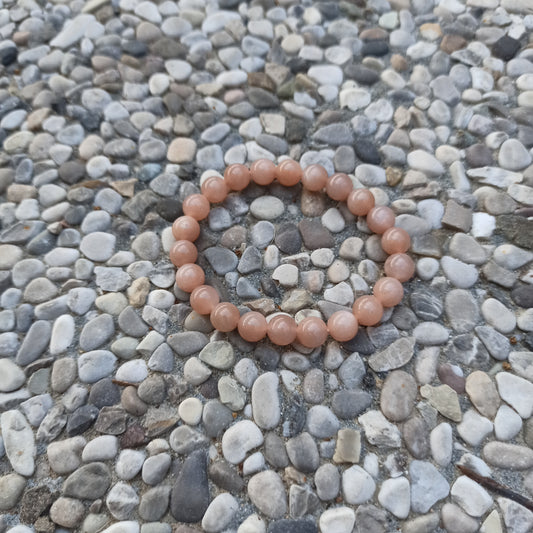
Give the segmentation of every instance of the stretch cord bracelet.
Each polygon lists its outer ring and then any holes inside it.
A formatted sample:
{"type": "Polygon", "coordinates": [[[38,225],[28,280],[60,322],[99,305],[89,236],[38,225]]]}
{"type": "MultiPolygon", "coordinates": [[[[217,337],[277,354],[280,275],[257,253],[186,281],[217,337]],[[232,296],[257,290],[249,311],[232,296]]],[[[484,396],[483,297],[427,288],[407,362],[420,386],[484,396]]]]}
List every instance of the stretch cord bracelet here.
{"type": "Polygon", "coordinates": [[[183,201],[183,214],[173,223],[172,230],[176,241],[170,250],[170,259],[178,269],[176,273],[176,284],[182,290],[190,294],[190,305],[199,314],[208,315],[214,328],[221,332],[229,332],[236,329],[244,340],[256,343],[267,336],[274,345],[285,346],[295,342],[309,348],[315,348],[323,344],[329,335],[340,343],[350,340],[357,334],[359,325],[372,327],[382,319],[384,308],[394,307],[403,299],[402,283],[413,276],[415,269],[414,262],[406,253],[410,246],[410,237],[406,231],[395,226],[395,215],[389,207],[375,205],[375,198],[369,189],[353,189],[353,182],[347,174],[337,173],[329,177],[324,167],[315,164],[302,169],[298,162],[288,159],[276,166],[271,160],[261,159],[254,162],[249,169],[242,164],[233,164],[225,170],[223,179],[217,176],[208,177],[201,186],[201,194],[192,194],[183,201]],[[385,277],[378,280],[373,287],[373,294],[357,297],[351,311],[343,310],[333,313],[326,323],[322,319],[312,316],[304,318],[298,323],[289,315],[278,313],[266,318],[260,312],[250,311],[241,316],[237,307],[229,302],[220,302],[220,297],[215,288],[205,284],[205,272],[196,262],[198,255],[197,247],[192,243],[200,236],[199,222],[208,216],[211,204],[222,203],[230,191],[243,191],[251,182],[265,186],[271,184],[275,179],[284,186],[293,186],[301,181],[306,190],[316,192],[324,190],[333,201],[345,202],[350,212],[357,216],[366,216],[366,223],[370,231],[381,235],[381,247],[389,255],[384,264],[385,277]]]}

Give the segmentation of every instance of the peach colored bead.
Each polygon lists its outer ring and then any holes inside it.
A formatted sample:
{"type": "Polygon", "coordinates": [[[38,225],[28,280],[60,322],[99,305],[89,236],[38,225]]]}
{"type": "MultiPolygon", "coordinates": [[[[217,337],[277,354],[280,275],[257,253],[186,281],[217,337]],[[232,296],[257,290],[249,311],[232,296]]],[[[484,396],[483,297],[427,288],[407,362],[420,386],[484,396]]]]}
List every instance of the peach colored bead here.
{"type": "Polygon", "coordinates": [[[340,342],[345,342],[354,338],[358,330],[358,323],[354,314],[348,311],[338,311],[333,313],[328,320],[327,325],[329,332],[332,338],[340,342]]]}
{"type": "Polygon", "coordinates": [[[277,315],[268,322],[267,330],[267,334],[271,342],[279,346],[285,346],[291,344],[296,339],[297,331],[297,325],[295,321],[292,317],[285,315],[277,315]]]}
{"type": "Polygon", "coordinates": [[[197,220],[189,216],[182,216],[175,220],[172,226],[172,231],[173,235],[176,240],[182,240],[195,241],[199,237],[200,233],[200,227],[197,220]]]}
{"type": "Polygon", "coordinates": [[[275,178],[276,169],[276,165],[271,161],[267,159],[259,159],[252,163],[250,169],[251,177],[252,181],[259,185],[265,186],[271,184],[275,178]]]}
{"type": "Polygon", "coordinates": [[[317,192],[321,190],[325,187],[328,180],[328,175],[326,170],[322,165],[314,164],[307,167],[303,170],[302,183],[303,187],[308,191],[317,192]]]}
{"type": "Polygon", "coordinates": [[[398,253],[389,256],[385,262],[384,266],[384,270],[387,276],[395,278],[399,281],[402,282],[408,281],[414,275],[415,269],[415,265],[412,259],[407,255],[402,253],[398,253]]]}
{"type": "Polygon", "coordinates": [[[198,221],[205,219],[208,215],[210,210],[210,206],[209,201],[206,197],[201,194],[192,194],[185,199],[182,204],[182,208],[185,215],[190,216],[198,221]]]}
{"type": "Polygon", "coordinates": [[[210,321],[215,329],[221,332],[228,332],[232,331],[236,328],[240,318],[240,314],[238,308],[233,304],[226,302],[222,302],[215,306],[210,315],[210,321]]]}
{"type": "Polygon", "coordinates": [[[231,190],[236,191],[240,191],[246,188],[249,184],[251,179],[250,170],[245,166],[241,164],[233,164],[226,168],[224,175],[224,179],[227,185],[231,190]]]}
{"type": "Polygon", "coordinates": [[[326,324],[320,318],[311,316],[303,319],[298,325],[297,330],[297,338],[299,343],[308,348],[315,348],[321,346],[326,341],[328,334],[328,330],[326,324]]]}
{"type": "Polygon", "coordinates": [[[378,323],[381,319],[383,315],[383,307],[380,301],[374,296],[366,295],[358,298],[353,305],[353,313],[360,325],[368,326],[372,326],[378,323]]]}
{"type": "Polygon", "coordinates": [[[191,242],[187,240],[181,240],[175,242],[172,246],[170,252],[170,260],[175,266],[180,267],[185,264],[190,263],[195,263],[197,259],[198,253],[196,246],[191,242]]]}
{"type": "Polygon", "coordinates": [[[228,191],[226,183],[223,179],[216,176],[211,176],[205,180],[201,187],[202,194],[205,196],[210,203],[219,203],[223,201],[227,196],[228,191]]]}
{"type": "Polygon", "coordinates": [[[409,235],[403,228],[391,227],[384,232],[380,242],[383,249],[387,254],[402,253],[406,252],[410,248],[411,240],[409,235]]]}
{"type": "Polygon", "coordinates": [[[381,303],[385,308],[393,307],[399,304],[403,298],[404,292],[402,284],[397,279],[390,277],[384,277],[377,281],[373,289],[373,294],[381,303]]]}
{"type": "Polygon", "coordinates": [[[201,315],[207,315],[211,313],[215,306],[219,303],[220,299],[218,292],[213,287],[206,285],[200,285],[191,292],[190,299],[190,304],[194,311],[195,311],[201,315]]]}
{"type": "Polygon", "coordinates": [[[299,163],[290,159],[288,159],[283,161],[277,166],[276,171],[276,178],[282,185],[287,186],[293,186],[297,184],[301,179],[303,175],[302,169],[299,163]]]}
{"type": "Polygon", "coordinates": [[[347,207],[351,213],[357,216],[365,216],[375,205],[375,199],[372,193],[367,189],[356,189],[349,193],[347,200],[347,207]]]}
{"type": "Polygon", "coordinates": [[[182,290],[189,293],[193,291],[197,287],[204,284],[205,280],[205,273],[201,267],[192,263],[188,263],[181,266],[176,273],[176,282],[178,287],[182,290]]]}
{"type": "Polygon", "coordinates": [[[382,234],[388,229],[394,226],[395,222],[395,216],[393,211],[389,208],[385,206],[376,206],[369,211],[366,217],[366,222],[369,229],[376,234],[382,234]]]}
{"type": "Polygon", "coordinates": [[[332,200],[337,201],[345,201],[348,197],[350,193],[353,189],[353,184],[351,180],[347,174],[341,173],[336,173],[329,178],[326,185],[326,193],[332,200]]]}
{"type": "Polygon", "coordinates": [[[265,317],[260,312],[251,311],[241,316],[237,326],[239,333],[243,339],[249,342],[256,342],[264,338],[267,332],[267,322],[265,317]]]}

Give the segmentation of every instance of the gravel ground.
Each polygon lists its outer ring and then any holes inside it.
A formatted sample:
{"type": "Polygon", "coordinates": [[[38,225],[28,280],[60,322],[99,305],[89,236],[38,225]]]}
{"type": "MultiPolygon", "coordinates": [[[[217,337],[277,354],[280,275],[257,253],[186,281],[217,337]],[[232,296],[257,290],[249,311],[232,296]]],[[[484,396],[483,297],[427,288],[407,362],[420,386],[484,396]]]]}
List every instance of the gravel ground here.
{"type": "MultiPolygon", "coordinates": [[[[533,5],[530,0],[382,0],[326,2],[203,0],[76,0],[50,3],[31,0],[0,0],[0,419],[0,532],[227,533],[432,533],[527,533],[533,531],[533,511],[462,474],[459,465],[504,485],[524,498],[533,498],[533,5]],[[175,286],[175,268],[167,258],[173,239],[171,227],[185,197],[199,190],[200,180],[233,164],[267,158],[280,163],[286,157],[351,175],[355,187],[367,187],[397,214],[396,223],[411,235],[416,276],[405,284],[405,299],[375,327],[361,328],[355,339],[341,345],[331,340],[318,349],[245,342],[236,333],[221,334],[188,306],[188,296],[175,286]]],[[[268,315],[280,309],[300,318],[315,314],[326,318],[369,290],[381,275],[385,256],[378,237],[342,205],[314,193],[274,186],[251,186],[212,209],[199,240],[200,262],[224,299],[268,315]]]]}

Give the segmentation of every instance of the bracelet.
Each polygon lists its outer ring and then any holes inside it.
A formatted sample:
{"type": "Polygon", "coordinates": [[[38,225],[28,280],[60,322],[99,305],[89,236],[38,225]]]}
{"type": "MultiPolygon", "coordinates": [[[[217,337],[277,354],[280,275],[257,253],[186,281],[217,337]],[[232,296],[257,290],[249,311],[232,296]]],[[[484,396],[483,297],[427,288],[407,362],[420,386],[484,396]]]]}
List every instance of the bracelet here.
{"type": "Polygon", "coordinates": [[[208,177],[201,186],[201,194],[192,194],[183,201],[183,215],[173,223],[172,231],[176,240],[170,251],[170,259],[178,269],[176,273],[176,284],[182,290],[190,294],[190,304],[193,310],[202,315],[209,315],[213,327],[220,332],[229,332],[236,329],[244,340],[255,343],[266,337],[275,345],[286,346],[296,341],[307,348],[315,348],[323,344],[329,335],[339,342],[350,341],[357,333],[359,326],[375,326],[381,319],[385,308],[393,307],[401,301],[404,293],[402,283],[414,276],[415,266],[413,261],[406,253],[411,243],[409,235],[404,229],[395,227],[395,215],[389,207],[376,205],[372,192],[367,189],[353,189],[353,183],[349,176],[343,173],[337,173],[329,177],[324,167],[316,164],[308,166],[303,170],[298,162],[288,159],[276,166],[271,160],[261,159],[254,162],[249,168],[241,164],[233,164],[226,168],[223,178],[216,176],[208,177]],[[351,312],[341,310],[332,314],[326,323],[318,317],[306,317],[298,323],[288,314],[276,313],[267,318],[255,310],[241,315],[237,307],[229,302],[220,302],[220,297],[215,288],[205,284],[205,272],[196,262],[198,255],[197,247],[192,243],[201,235],[199,222],[208,216],[211,204],[223,202],[229,191],[243,191],[251,181],[264,187],[276,180],[284,186],[293,186],[301,181],[304,188],[309,191],[317,192],[323,189],[332,200],[346,203],[350,212],[357,216],[366,216],[366,224],[371,231],[381,236],[381,247],[389,255],[384,264],[385,276],[376,282],[371,295],[363,295],[355,300],[351,312]]]}

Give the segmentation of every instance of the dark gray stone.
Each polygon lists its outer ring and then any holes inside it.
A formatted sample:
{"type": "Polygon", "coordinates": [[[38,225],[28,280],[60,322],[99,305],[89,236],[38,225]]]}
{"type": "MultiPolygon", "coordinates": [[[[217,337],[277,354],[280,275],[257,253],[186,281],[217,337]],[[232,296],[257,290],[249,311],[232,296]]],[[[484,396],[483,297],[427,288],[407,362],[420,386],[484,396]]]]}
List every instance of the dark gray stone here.
{"type": "Polygon", "coordinates": [[[222,460],[211,463],[209,467],[209,477],[218,487],[231,493],[238,493],[242,491],[245,485],[244,481],[235,468],[227,462],[222,460]]]}
{"type": "Polygon", "coordinates": [[[353,419],[366,410],[370,405],[372,401],[372,396],[367,392],[359,390],[342,390],[334,393],[332,401],[332,410],[336,416],[342,419],[353,419]]]}
{"type": "Polygon", "coordinates": [[[170,509],[173,516],[178,522],[192,523],[199,522],[202,518],[210,502],[209,487],[207,473],[207,459],[205,451],[199,450],[190,454],[185,461],[181,469],[171,494],[170,509]]]}

